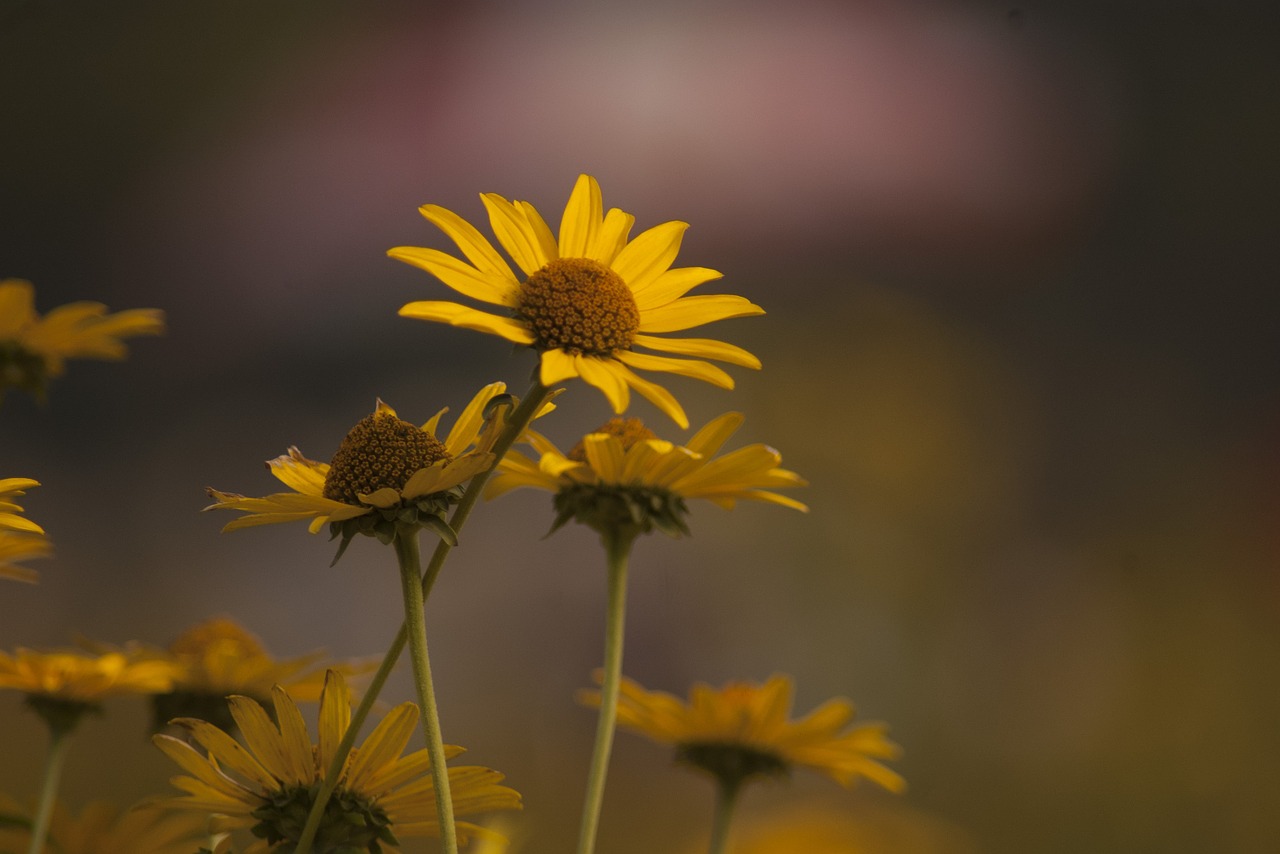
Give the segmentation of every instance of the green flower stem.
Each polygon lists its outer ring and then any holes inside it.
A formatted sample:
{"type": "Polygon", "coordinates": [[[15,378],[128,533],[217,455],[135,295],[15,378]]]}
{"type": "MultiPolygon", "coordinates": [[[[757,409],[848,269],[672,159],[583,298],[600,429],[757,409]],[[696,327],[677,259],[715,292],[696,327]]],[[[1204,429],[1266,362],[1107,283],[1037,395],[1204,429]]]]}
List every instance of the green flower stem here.
{"type": "Polygon", "coordinates": [[[458,846],[448,772],[428,654],[417,527],[399,530],[393,543],[400,566],[405,612],[405,626],[407,630],[412,666],[422,714],[422,721],[434,784],[435,801],[440,825],[442,851],[446,854],[457,854],[458,846]]]}
{"type": "MultiPolygon", "coordinates": [[[[408,641],[406,625],[402,623],[385,656],[353,714],[350,725],[340,742],[313,804],[294,854],[309,854],[326,805],[336,787],[342,770],[355,740],[408,641]]],[[[512,414],[492,450],[495,456],[494,466],[474,477],[469,483],[462,498],[448,521],[455,532],[460,532],[497,464],[511,448],[550,394],[550,389],[535,379],[528,392],[512,414]]],[[[441,540],[436,547],[420,585],[424,602],[429,598],[432,587],[452,547],[441,540]]]]}
{"type": "Polygon", "coordinates": [[[608,584],[604,656],[604,677],[602,682],[600,710],[579,835],[577,854],[590,854],[594,851],[603,799],[605,781],[615,728],[620,684],[624,634],[625,600],[629,554],[636,535],[634,531],[602,533],[608,564],[608,584]]]}
{"type": "Polygon", "coordinates": [[[67,749],[70,742],[70,727],[64,728],[51,726],[50,731],[51,737],[39,803],[32,826],[28,854],[39,854],[45,849],[45,841],[51,818],[67,749]]]}
{"type": "Polygon", "coordinates": [[[708,854],[726,854],[729,835],[729,829],[736,805],[742,782],[741,778],[734,780],[722,778],[718,781],[716,803],[708,854]]]}

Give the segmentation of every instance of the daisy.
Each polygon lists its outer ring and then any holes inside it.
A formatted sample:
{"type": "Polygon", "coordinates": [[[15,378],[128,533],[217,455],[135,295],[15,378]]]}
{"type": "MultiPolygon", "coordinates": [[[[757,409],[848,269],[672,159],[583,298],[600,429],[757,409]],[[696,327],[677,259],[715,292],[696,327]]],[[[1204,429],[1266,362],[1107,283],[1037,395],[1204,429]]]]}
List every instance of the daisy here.
{"type": "Polygon", "coordinates": [[[39,525],[22,515],[23,509],[16,499],[25,494],[26,490],[39,485],[37,481],[27,478],[0,478],[0,577],[29,582],[36,582],[39,573],[18,565],[16,561],[46,556],[53,550],[43,530],[39,525]]]}
{"type": "Polygon", "coordinates": [[[463,296],[501,308],[498,314],[449,301],[416,301],[401,307],[400,315],[478,330],[536,350],[539,355],[541,384],[547,388],[576,376],[603,392],[617,414],[627,410],[632,388],[685,428],[689,422],[679,402],[663,387],[639,376],[635,370],[667,372],[699,379],[730,390],[735,383],[727,373],[704,358],[758,370],[760,361],[744,349],[713,339],[665,337],[662,333],[681,331],[724,319],[765,313],[746,298],[730,295],[685,296],[695,287],[721,277],[719,271],[698,267],[672,268],[687,224],[673,220],[653,227],[628,240],[635,217],[616,208],[604,213],[600,188],[593,176],[579,175],[555,236],[533,205],[489,193],[480,194],[495,236],[521,272],[517,274],[479,231],[455,213],[435,205],[424,205],[419,212],[455,242],[466,261],[431,248],[396,247],[388,255],[426,270],[463,296]],[[636,352],[636,346],[659,354],[636,352]]]}
{"type": "MultiPolygon", "coordinates": [[[[49,854],[190,854],[202,845],[210,842],[207,816],[168,812],[145,802],[123,811],[105,801],[94,801],[73,816],[62,803],[55,804],[48,832],[48,845],[41,849],[49,854]]],[[[25,851],[30,844],[30,818],[12,799],[0,795],[0,851],[25,851]]]]}
{"type": "Polygon", "coordinates": [[[444,408],[420,428],[399,418],[393,408],[378,400],[375,411],[351,429],[329,464],[306,458],[296,447],[267,463],[273,475],[293,490],[258,498],[208,489],[215,503],[204,509],[233,509],[246,513],[221,529],[226,532],[259,525],[306,520],[313,534],[329,524],[331,535],[343,537],[335,563],[356,533],[374,536],[388,544],[396,537],[397,526],[411,525],[429,528],[453,546],[457,537],[442,516],[459,499],[459,486],[491,466],[500,419],[485,416],[489,406],[505,394],[505,383],[493,383],[483,388],[466,407],[443,441],[435,437],[444,408]]]}
{"type": "Polygon", "coordinates": [[[129,337],[161,334],[164,330],[164,314],[157,309],[137,309],[108,314],[106,306],[95,302],[77,302],[55,308],[42,318],[34,310],[34,289],[30,282],[18,279],[0,280],[0,394],[8,387],[19,387],[38,395],[43,394],[47,380],[62,375],[68,358],[123,359],[127,352],[122,340],[129,337]]]}
{"type": "MultiPolygon", "coordinates": [[[[323,650],[292,658],[276,658],[268,652],[258,637],[229,617],[214,617],[184,631],[166,649],[133,643],[121,651],[146,656],[173,664],[174,674],[171,690],[152,695],[153,728],[159,732],[171,718],[183,716],[199,717],[226,729],[235,728],[227,707],[226,697],[232,694],[245,695],[268,703],[273,685],[280,685],[297,701],[316,702],[319,698],[327,669],[339,670],[347,677],[373,669],[371,664],[326,664],[323,650]]],[[[94,652],[112,651],[112,646],[86,644],[94,652]]]]}
{"type": "MultiPolygon", "coordinates": [[[[878,761],[897,758],[902,751],[886,737],[887,726],[877,723],[850,726],[855,714],[854,705],[844,698],[831,699],[799,720],[789,720],[794,686],[790,677],[776,673],[762,684],[733,681],[718,689],[699,682],[691,689],[687,703],[662,691],[648,691],[632,680],[623,677],[618,712],[618,726],[675,747],[677,760],[716,775],[742,781],[756,777],[784,775],[795,767],[810,768],[849,788],[863,777],[895,793],[905,790],[904,778],[878,761]]],[[[579,699],[590,705],[599,704],[599,691],[583,691],[579,699]]]]}
{"type": "MultiPolygon", "coordinates": [[[[170,781],[186,794],[164,801],[166,807],[221,815],[219,825],[223,830],[248,829],[259,839],[244,854],[293,851],[316,790],[350,721],[351,696],[340,674],[330,670],[320,701],[318,743],[313,744],[298,707],[285,691],[277,687],[272,692],[274,718],[257,702],[241,695],[230,698],[232,713],[245,742],[243,747],[219,728],[198,719],[184,718],[174,720],[206,754],[183,739],[156,735],[153,742],[187,773],[170,781]]],[[[419,713],[417,705],[407,701],[391,710],[359,747],[348,755],[335,792],[327,804],[315,845],[315,851],[395,851],[399,837],[428,837],[440,834],[434,803],[434,786],[425,749],[401,756],[416,727],[419,713]]],[[[448,769],[455,812],[462,815],[522,808],[519,793],[500,784],[504,775],[487,767],[467,766],[448,769]]],[[[462,838],[483,835],[487,831],[470,822],[456,825],[462,838]]],[[[463,749],[449,745],[448,756],[457,756],[463,749]]]]}
{"type": "Polygon", "coordinates": [[[505,457],[485,491],[488,498],[518,487],[533,487],[555,492],[556,518],[553,531],[573,518],[600,531],[621,525],[636,527],[641,534],[656,528],[672,535],[687,534],[685,499],[704,499],[730,510],[741,500],[761,501],[807,512],[806,505],[772,490],[802,486],[807,483],[796,473],[780,468],[781,454],[767,445],[753,444],[717,457],[719,450],[744,422],[741,413],[729,412],[710,421],[683,446],[659,438],[638,419],[615,418],[580,441],[567,455],[539,433],[528,431],[526,441],[540,454],[536,460],[514,451],[505,457]]]}

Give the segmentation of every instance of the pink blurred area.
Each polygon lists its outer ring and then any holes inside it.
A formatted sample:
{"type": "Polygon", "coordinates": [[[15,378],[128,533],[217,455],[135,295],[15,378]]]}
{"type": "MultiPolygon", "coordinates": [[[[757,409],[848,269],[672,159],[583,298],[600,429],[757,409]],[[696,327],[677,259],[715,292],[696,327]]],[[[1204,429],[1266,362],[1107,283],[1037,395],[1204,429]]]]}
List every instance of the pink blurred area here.
{"type": "MultiPolygon", "coordinates": [[[[736,371],[733,393],[672,379],[696,426],[730,408],[748,415],[737,442],[769,442],[807,479],[808,516],[772,507],[694,507],[692,539],[649,538],[636,549],[626,671],[649,686],[683,694],[691,682],[794,674],[798,715],[839,694],[891,727],[911,789],[902,800],[803,777],[748,793],[741,841],[761,845],[780,821],[804,822],[870,852],[1260,851],[1275,840],[1277,624],[1277,407],[1274,110],[1280,68],[1260,21],[1225,13],[952,2],[379,5],[291,4],[180,9],[156,2],[119,7],[1,4],[0,92],[13,117],[0,145],[0,275],[32,279],[41,311],[78,298],[167,310],[169,335],[133,343],[125,363],[73,363],[44,406],[11,392],[0,407],[0,475],[39,478],[25,505],[58,546],[37,587],[0,586],[0,641],[5,647],[63,645],[74,636],[162,643],[211,614],[233,614],[283,656],[325,647],[340,658],[380,653],[400,621],[396,571],[386,550],[361,541],[331,570],[332,544],[285,525],[220,536],[221,516],[200,513],[206,486],[258,495],[276,488],[261,462],[294,445],[322,460],[380,396],[417,423],[497,379],[521,392],[533,360],[484,335],[397,318],[404,302],[453,296],[431,276],[385,257],[393,245],[451,246],[415,209],[441,203],[487,230],[478,192],[531,200],[553,225],[579,171],[600,178],[606,203],[637,214],[637,230],[674,218],[691,223],[678,263],[724,271],[705,291],[746,295],[769,313],[704,330],[759,354],[763,372],[736,371]]],[[[524,491],[480,508],[428,608],[446,735],[525,794],[526,853],[572,845],[594,718],[571,699],[599,662],[605,574],[595,537],[573,528],[541,540],[553,517],[547,495],[524,491]]],[[[621,735],[606,801],[601,850],[628,854],[700,844],[712,791],[650,744],[621,735]]],[[[171,767],[145,744],[142,707],[116,700],[79,735],[64,783],[74,807],[110,791],[127,800],[164,791],[171,767]]],[[[16,696],[0,695],[0,789],[20,799],[36,793],[44,735],[16,696]]],[[[575,384],[544,431],[564,447],[610,414],[598,393],[575,384]]],[[[687,439],[642,402],[636,411],[669,439],[687,439]]],[[[402,672],[388,700],[411,695],[402,672]]]]}

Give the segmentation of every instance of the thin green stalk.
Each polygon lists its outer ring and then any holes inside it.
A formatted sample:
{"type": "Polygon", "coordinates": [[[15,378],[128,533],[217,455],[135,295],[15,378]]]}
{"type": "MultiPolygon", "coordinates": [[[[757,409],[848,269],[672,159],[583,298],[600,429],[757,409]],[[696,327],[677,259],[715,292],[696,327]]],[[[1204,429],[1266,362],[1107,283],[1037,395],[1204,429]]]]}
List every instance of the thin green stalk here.
{"type": "Polygon", "coordinates": [[[708,854],[726,854],[728,842],[730,826],[742,782],[741,778],[732,780],[722,778],[718,781],[716,803],[708,854]]]}
{"type": "MultiPolygon", "coordinates": [[[[336,787],[340,774],[356,738],[400,656],[408,639],[406,625],[402,622],[370,684],[353,713],[350,725],[336,749],[334,758],[317,793],[294,854],[309,854],[325,808],[336,787]]],[[[492,450],[495,456],[494,466],[470,480],[463,496],[451,515],[449,524],[454,531],[460,533],[496,465],[507,453],[547,399],[551,390],[535,379],[528,392],[512,414],[492,450]]],[[[437,577],[452,548],[441,539],[436,546],[421,584],[424,603],[429,597],[437,577]]]]}
{"type": "Polygon", "coordinates": [[[417,527],[398,531],[393,543],[400,566],[405,615],[412,667],[422,715],[422,722],[434,784],[435,802],[440,825],[441,844],[444,854],[457,854],[458,846],[448,772],[428,654],[417,527]]]}
{"type": "Polygon", "coordinates": [[[593,854],[602,806],[605,782],[615,727],[621,675],[625,614],[625,599],[629,553],[636,534],[615,532],[601,535],[605,545],[608,565],[608,583],[604,655],[604,676],[602,681],[600,709],[581,822],[577,853],[593,854]]]}
{"type": "Polygon", "coordinates": [[[50,731],[51,737],[49,750],[47,755],[43,783],[36,815],[33,822],[28,854],[40,854],[44,849],[47,834],[67,749],[70,742],[70,729],[51,726],[50,731]]]}

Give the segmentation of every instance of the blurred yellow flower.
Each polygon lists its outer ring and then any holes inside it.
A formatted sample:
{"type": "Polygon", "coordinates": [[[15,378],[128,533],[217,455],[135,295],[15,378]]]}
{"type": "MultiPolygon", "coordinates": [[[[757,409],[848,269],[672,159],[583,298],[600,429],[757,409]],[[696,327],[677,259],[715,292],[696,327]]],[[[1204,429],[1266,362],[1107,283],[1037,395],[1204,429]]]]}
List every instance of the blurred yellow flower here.
{"type": "Polygon", "coordinates": [[[11,689],[23,692],[29,697],[79,704],[93,704],[113,696],[150,694],[170,690],[176,669],[170,662],[156,660],[140,653],[111,652],[95,654],[71,650],[44,652],[20,648],[11,654],[0,650],[0,689],[11,689]]]}
{"type": "Polygon", "coordinates": [[[296,701],[314,702],[319,700],[327,669],[337,670],[347,676],[369,669],[369,665],[323,664],[324,652],[320,651],[289,659],[276,659],[267,652],[260,639],[230,618],[216,617],[196,625],[180,635],[168,647],[169,657],[178,667],[172,690],[217,695],[242,694],[264,702],[270,698],[272,686],[279,685],[296,701]]]}
{"type": "Polygon", "coordinates": [[[23,509],[16,499],[25,494],[26,490],[39,485],[37,481],[27,478],[0,478],[0,577],[35,583],[39,574],[27,568],[17,565],[16,561],[46,556],[52,551],[52,547],[41,527],[22,515],[23,509]]]}
{"type": "MultiPolygon", "coordinates": [[[[49,830],[49,843],[41,849],[46,854],[191,854],[201,845],[209,845],[208,817],[192,813],[172,813],[145,802],[123,811],[105,802],[91,802],[77,815],[73,815],[60,803],[55,805],[49,830]]],[[[12,799],[0,794],[0,851],[26,851],[30,843],[30,816],[12,799]]]]}
{"type": "Polygon", "coordinates": [[[258,637],[228,617],[216,617],[197,624],[180,635],[165,649],[133,643],[122,651],[102,644],[86,644],[94,652],[124,652],[169,662],[175,667],[171,690],[153,695],[154,729],[161,730],[172,717],[201,717],[227,730],[234,727],[225,698],[232,694],[246,695],[260,702],[269,702],[273,686],[280,685],[297,701],[314,702],[319,699],[327,669],[334,669],[349,677],[371,670],[376,663],[334,663],[325,661],[325,652],[318,651],[295,658],[277,659],[269,654],[258,637]]]}
{"type": "Polygon", "coordinates": [[[343,536],[339,557],[355,533],[369,534],[388,544],[394,537],[397,524],[411,523],[429,528],[451,543],[457,540],[442,515],[458,499],[457,487],[493,464],[491,449],[500,428],[500,419],[485,416],[489,404],[505,392],[504,382],[486,385],[469,403],[443,442],[435,437],[440,419],[449,410],[443,409],[420,428],[398,418],[394,409],[379,400],[374,413],[352,428],[329,464],[305,458],[296,448],[267,463],[273,475],[294,491],[254,498],[208,489],[215,503],[204,509],[232,509],[246,513],[223,527],[224,532],[265,524],[309,520],[312,534],[329,524],[332,536],[343,536]]]}
{"type": "Polygon", "coordinates": [[[771,490],[807,485],[797,473],[780,468],[781,454],[767,445],[755,444],[715,457],[720,448],[744,422],[741,413],[729,412],[708,422],[684,447],[658,438],[637,419],[613,418],[599,430],[588,435],[566,455],[539,433],[528,431],[526,441],[541,455],[535,460],[513,451],[503,459],[485,491],[489,498],[521,486],[555,491],[557,516],[553,530],[573,518],[598,530],[622,524],[634,524],[644,533],[655,527],[671,535],[687,534],[685,499],[704,499],[731,510],[738,500],[757,500],[807,512],[806,505],[771,490]]]}
{"type": "MultiPolygon", "coordinates": [[[[249,828],[258,839],[244,854],[292,850],[302,830],[313,797],[350,722],[351,696],[340,674],[330,670],[320,701],[318,743],[313,745],[298,707],[283,689],[273,688],[272,697],[276,723],[259,703],[240,695],[230,698],[233,715],[243,737],[245,748],[211,723],[189,718],[175,720],[208,755],[181,739],[159,734],[152,740],[190,776],[175,776],[170,782],[187,794],[164,800],[166,807],[221,815],[220,829],[249,828]]],[[[378,850],[378,844],[398,845],[397,837],[438,836],[439,828],[426,749],[401,756],[418,723],[418,706],[407,701],[391,710],[360,746],[349,754],[337,788],[327,804],[316,841],[315,851],[378,850]]],[[[487,767],[471,766],[448,769],[456,815],[522,808],[519,793],[500,784],[504,775],[487,767]]],[[[472,823],[458,822],[458,833],[464,839],[486,832],[472,823]]],[[[458,746],[445,747],[450,759],[463,751],[458,746]]]]}
{"type": "Polygon", "coordinates": [[[742,297],[729,295],[684,296],[693,288],[722,276],[715,270],[694,267],[672,269],[687,223],[675,221],[659,224],[628,241],[635,217],[616,208],[604,213],[600,188],[593,176],[580,175],[562,215],[558,238],[531,204],[490,193],[480,194],[496,238],[523,273],[522,280],[480,232],[452,211],[431,204],[420,207],[421,214],[453,240],[467,261],[427,247],[396,247],[388,255],[426,270],[463,296],[506,309],[500,315],[448,301],[417,301],[401,307],[400,315],[482,331],[538,351],[541,383],[549,387],[576,376],[602,391],[618,414],[627,409],[632,388],[685,428],[689,423],[679,403],[666,389],[637,375],[632,369],[668,372],[700,379],[726,389],[734,387],[732,378],[705,357],[758,370],[760,360],[741,348],[717,340],[669,338],[656,334],[684,330],[722,319],[763,314],[763,310],[742,297]],[[634,346],[699,359],[684,359],[634,352],[634,346]]]}
{"type": "Polygon", "coordinates": [[[164,330],[164,314],[156,309],[137,309],[108,314],[105,305],[93,302],[77,302],[55,308],[42,318],[34,310],[34,290],[30,282],[17,279],[0,280],[0,395],[8,387],[22,388],[37,395],[42,394],[47,380],[62,375],[68,358],[123,359],[127,351],[121,340],[129,337],[161,334],[164,330]]]}
{"type": "MultiPolygon", "coordinates": [[[[856,710],[846,698],[831,699],[798,721],[789,720],[793,690],[792,679],[778,673],[762,684],[732,681],[719,690],[702,683],[692,686],[688,704],[665,692],[646,690],[633,680],[623,678],[618,710],[618,725],[658,742],[676,746],[676,759],[735,784],[753,777],[783,775],[795,767],[805,767],[826,775],[847,788],[864,777],[895,793],[905,790],[904,778],[876,760],[898,758],[901,749],[886,737],[887,725],[875,723],[849,727],[856,710]]],[[[590,705],[599,705],[599,691],[582,691],[579,699],[590,705]]]]}

